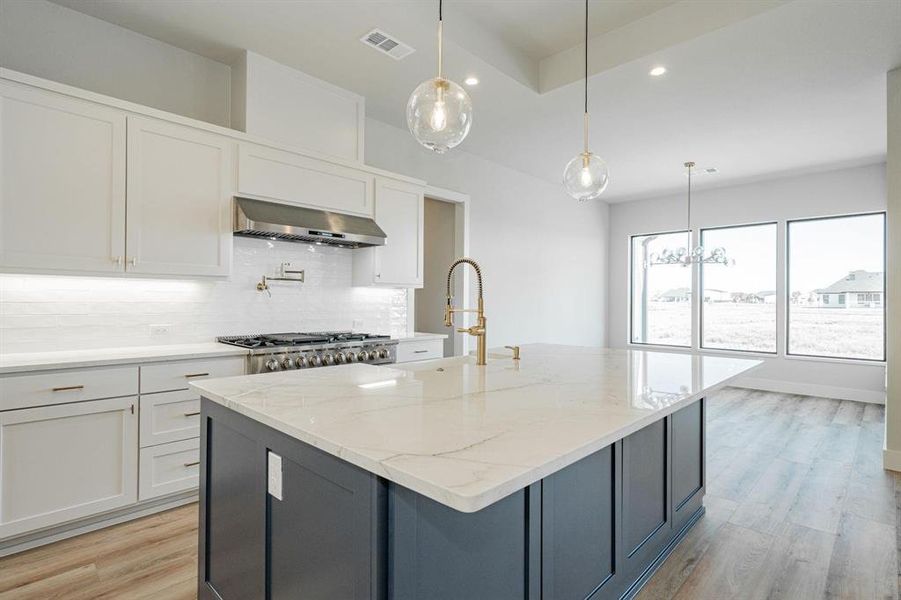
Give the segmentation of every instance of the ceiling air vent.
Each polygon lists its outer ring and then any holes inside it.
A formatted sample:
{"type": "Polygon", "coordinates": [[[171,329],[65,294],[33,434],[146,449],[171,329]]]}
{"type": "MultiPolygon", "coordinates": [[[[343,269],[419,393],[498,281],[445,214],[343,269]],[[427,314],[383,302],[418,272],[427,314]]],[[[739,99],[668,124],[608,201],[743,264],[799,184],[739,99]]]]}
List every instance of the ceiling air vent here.
{"type": "Polygon", "coordinates": [[[402,59],[415,51],[415,49],[391,36],[390,34],[378,29],[374,29],[359,39],[360,41],[369,46],[374,48],[396,60],[402,59]]]}

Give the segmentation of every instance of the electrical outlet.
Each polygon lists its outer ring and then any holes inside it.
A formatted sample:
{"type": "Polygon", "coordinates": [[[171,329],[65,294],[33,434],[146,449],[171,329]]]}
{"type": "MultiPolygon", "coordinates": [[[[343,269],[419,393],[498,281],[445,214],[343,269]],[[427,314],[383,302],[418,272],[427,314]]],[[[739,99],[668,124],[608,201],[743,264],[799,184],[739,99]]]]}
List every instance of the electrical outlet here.
{"type": "Polygon", "coordinates": [[[269,451],[268,456],[267,485],[268,493],[278,500],[283,500],[283,487],[282,460],[281,456],[269,451]]]}
{"type": "Polygon", "coordinates": [[[365,321],[358,319],[354,320],[353,321],[353,325],[352,327],[354,331],[358,331],[362,330],[365,321]]]}
{"type": "Polygon", "coordinates": [[[169,336],[172,332],[172,325],[168,324],[161,324],[159,325],[150,325],[150,333],[151,337],[158,337],[169,336]]]}

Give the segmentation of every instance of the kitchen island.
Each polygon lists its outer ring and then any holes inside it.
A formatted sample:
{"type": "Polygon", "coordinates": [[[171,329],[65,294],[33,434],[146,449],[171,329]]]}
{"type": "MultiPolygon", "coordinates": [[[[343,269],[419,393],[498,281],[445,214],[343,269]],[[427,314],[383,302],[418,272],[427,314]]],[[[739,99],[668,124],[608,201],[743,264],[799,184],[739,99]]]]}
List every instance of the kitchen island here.
{"type": "Polygon", "coordinates": [[[754,360],[667,353],[536,344],[523,346],[521,360],[513,360],[508,351],[491,351],[486,367],[467,357],[379,367],[359,364],[330,368],[208,380],[193,385],[202,400],[199,577],[199,598],[496,599],[614,599],[635,593],[703,512],[705,395],[761,363],[754,360]]]}

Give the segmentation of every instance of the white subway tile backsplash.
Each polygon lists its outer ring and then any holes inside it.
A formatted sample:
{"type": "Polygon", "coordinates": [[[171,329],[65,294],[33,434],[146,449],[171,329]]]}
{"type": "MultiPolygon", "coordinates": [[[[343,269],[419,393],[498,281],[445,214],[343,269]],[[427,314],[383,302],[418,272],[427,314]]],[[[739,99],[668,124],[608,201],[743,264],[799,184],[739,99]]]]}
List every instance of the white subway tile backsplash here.
{"type": "Polygon", "coordinates": [[[236,237],[234,241],[233,273],[229,279],[203,280],[142,279],[130,277],[101,277],[0,274],[0,353],[46,350],[49,344],[56,350],[211,341],[216,336],[258,332],[351,329],[354,320],[363,320],[366,332],[405,335],[407,319],[407,298],[405,290],[352,287],[352,250],[236,237]],[[272,297],[254,288],[262,275],[277,275],[282,262],[290,262],[293,268],[305,270],[306,283],[270,282],[272,297]],[[170,335],[150,336],[150,325],[170,324],[170,335]]]}

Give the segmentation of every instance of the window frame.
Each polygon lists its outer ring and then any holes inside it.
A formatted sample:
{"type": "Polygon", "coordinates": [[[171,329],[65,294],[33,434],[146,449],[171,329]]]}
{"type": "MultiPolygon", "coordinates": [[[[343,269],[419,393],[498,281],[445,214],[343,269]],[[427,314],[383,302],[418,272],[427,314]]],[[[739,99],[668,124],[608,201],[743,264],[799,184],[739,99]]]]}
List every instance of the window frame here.
{"type": "MultiPolygon", "coordinates": [[[[870,358],[839,356],[828,356],[812,354],[794,353],[790,351],[791,307],[787,299],[790,295],[791,269],[791,224],[870,216],[881,216],[882,220],[883,270],[883,288],[881,294],[884,298],[886,294],[887,274],[887,211],[879,210],[814,217],[809,217],[785,220],[785,298],[781,299],[785,303],[784,344],[784,357],[788,359],[802,359],[822,361],[833,361],[875,364],[885,364],[887,348],[887,311],[885,302],[880,303],[882,310],[882,353],[881,358],[870,358]]],[[[836,303],[834,306],[846,307],[848,305],[836,303]]],[[[824,294],[824,304],[828,303],[824,294]]]]}
{"type": "MultiPolygon", "coordinates": [[[[627,307],[628,311],[628,344],[631,345],[649,348],[671,349],[686,350],[690,351],[694,349],[693,342],[691,339],[688,345],[676,345],[634,341],[634,275],[634,239],[638,238],[676,234],[686,234],[688,242],[687,248],[691,246],[692,234],[692,229],[677,229],[673,230],[634,234],[628,236],[628,260],[629,270],[627,307]]],[[[692,283],[688,286],[692,292],[692,296],[689,301],[689,309],[693,311],[694,296],[692,283]]],[[[692,322],[690,328],[690,338],[694,335],[692,322]]]]}
{"type": "MultiPolygon", "coordinates": [[[[775,256],[774,271],[776,284],[774,292],[777,296],[774,306],[776,313],[776,326],[774,350],[754,350],[727,348],[709,348],[704,346],[704,304],[702,299],[696,309],[698,314],[698,351],[706,351],[751,354],[762,356],[775,357],[779,355],[779,327],[778,304],[780,302],[779,293],[779,221],[764,221],[730,225],[698,228],[698,238],[700,246],[704,246],[704,232],[709,231],[764,226],[775,226],[775,256]]],[[[703,295],[704,289],[704,265],[698,265],[698,277],[699,297],[703,295]]],[[[783,295],[788,295],[787,289],[783,295]]]]}

